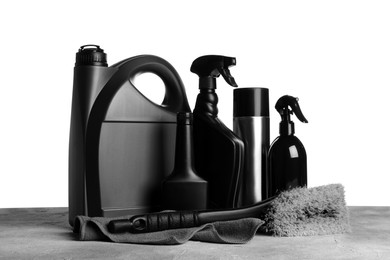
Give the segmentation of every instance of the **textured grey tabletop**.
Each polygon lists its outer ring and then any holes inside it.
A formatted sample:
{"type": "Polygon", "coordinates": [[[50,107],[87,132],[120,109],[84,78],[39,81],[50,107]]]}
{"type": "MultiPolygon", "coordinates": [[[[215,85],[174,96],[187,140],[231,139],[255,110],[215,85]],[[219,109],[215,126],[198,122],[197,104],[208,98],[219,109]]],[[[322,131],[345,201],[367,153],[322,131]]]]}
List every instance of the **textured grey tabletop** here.
{"type": "Polygon", "coordinates": [[[159,246],[124,244],[117,244],[106,242],[79,242],[67,222],[67,208],[0,209],[0,259],[390,259],[390,207],[349,207],[352,229],[352,233],[341,235],[334,235],[310,237],[281,238],[262,235],[256,235],[254,239],[247,244],[237,245],[214,244],[190,241],[183,245],[169,246],[159,246]]]}

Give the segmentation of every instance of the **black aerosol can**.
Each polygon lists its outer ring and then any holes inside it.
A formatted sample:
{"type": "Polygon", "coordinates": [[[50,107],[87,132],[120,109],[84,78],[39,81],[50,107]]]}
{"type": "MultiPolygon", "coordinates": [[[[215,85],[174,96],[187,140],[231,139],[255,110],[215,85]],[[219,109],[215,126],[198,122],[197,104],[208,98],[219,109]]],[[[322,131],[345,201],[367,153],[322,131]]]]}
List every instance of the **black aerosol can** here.
{"type": "Polygon", "coordinates": [[[234,132],[241,138],[244,143],[245,149],[244,170],[240,177],[239,198],[238,206],[247,206],[252,205],[265,199],[267,195],[266,184],[267,158],[270,141],[269,96],[269,92],[267,88],[239,88],[234,90],[233,128],[234,132]]]}

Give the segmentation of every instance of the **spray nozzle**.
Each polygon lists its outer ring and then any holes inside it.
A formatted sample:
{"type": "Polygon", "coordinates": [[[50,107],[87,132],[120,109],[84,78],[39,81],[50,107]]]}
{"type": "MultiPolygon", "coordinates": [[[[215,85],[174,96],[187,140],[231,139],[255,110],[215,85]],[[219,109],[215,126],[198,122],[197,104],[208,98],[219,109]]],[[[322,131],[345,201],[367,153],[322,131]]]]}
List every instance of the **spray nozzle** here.
{"type": "Polygon", "coordinates": [[[280,134],[282,135],[286,134],[289,135],[294,134],[294,124],[291,120],[290,118],[290,114],[295,114],[300,121],[304,123],[308,123],[307,119],[304,116],[300,108],[298,101],[300,99],[290,96],[287,95],[280,97],[276,104],[275,107],[281,116],[282,120],[280,123],[280,134]],[[289,108],[290,106],[291,110],[289,108]]]}
{"type": "Polygon", "coordinates": [[[226,82],[233,87],[237,87],[237,85],[234,78],[229,71],[229,67],[236,65],[236,60],[234,57],[230,57],[215,55],[205,55],[207,56],[202,56],[198,58],[192,63],[190,71],[194,73],[200,77],[200,81],[199,88],[206,89],[216,89],[216,78],[222,75],[226,82]]]}

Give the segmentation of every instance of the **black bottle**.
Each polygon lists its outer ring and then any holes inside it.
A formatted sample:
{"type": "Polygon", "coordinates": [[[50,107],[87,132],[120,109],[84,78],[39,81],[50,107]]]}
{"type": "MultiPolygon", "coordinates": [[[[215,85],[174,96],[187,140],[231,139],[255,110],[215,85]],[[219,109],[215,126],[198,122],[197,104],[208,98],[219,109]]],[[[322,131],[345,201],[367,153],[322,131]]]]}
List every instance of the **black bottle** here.
{"type": "Polygon", "coordinates": [[[243,170],[244,150],[244,144],[241,139],[219,120],[218,115],[218,97],[215,92],[216,86],[216,78],[222,75],[226,82],[233,87],[238,87],[228,68],[236,64],[236,58],[213,55],[198,57],[192,64],[191,71],[199,76],[199,85],[200,93],[198,94],[196,104],[194,110],[194,137],[195,159],[195,168],[201,177],[205,179],[208,183],[208,191],[209,199],[208,204],[209,208],[232,208],[237,205],[238,193],[238,184],[240,175],[243,170]]]}
{"type": "Polygon", "coordinates": [[[267,181],[268,191],[268,198],[276,195],[282,191],[297,187],[302,187],[307,186],[307,158],[305,149],[302,143],[294,134],[294,124],[290,118],[290,114],[294,113],[301,122],[308,123],[308,122],[301,112],[298,102],[298,98],[285,95],[278,100],[275,106],[276,110],[280,113],[282,120],[280,123],[280,136],[274,140],[269,151],[269,169],[267,181]],[[292,110],[289,109],[290,106],[292,110]]]}
{"type": "Polygon", "coordinates": [[[174,168],[170,176],[165,179],[163,183],[163,203],[164,209],[177,210],[199,210],[207,208],[207,181],[199,177],[195,171],[194,166],[192,122],[193,122],[193,115],[189,112],[179,112],[177,116],[176,144],[174,168]]]}

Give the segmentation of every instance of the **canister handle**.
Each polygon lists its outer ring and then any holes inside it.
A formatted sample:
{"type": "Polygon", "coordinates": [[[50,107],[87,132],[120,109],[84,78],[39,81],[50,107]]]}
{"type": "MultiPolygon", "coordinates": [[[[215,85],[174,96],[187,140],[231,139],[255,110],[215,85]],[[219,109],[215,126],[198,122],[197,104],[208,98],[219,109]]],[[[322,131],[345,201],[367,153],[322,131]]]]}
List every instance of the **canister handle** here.
{"type": "Polygon", "coordinates": [[[133,85],[134,78],[138,75],[145,73],[152,73],[160,77],[163,82],[165,86],[165,96],[163,101],[161,105],[167,109],[173,112],[183,111],[187,112],[191,112],[188,102],[184,86],[182,81],[179,75],[173,66],[165,60],[159,57],[151,55],[141,55],[129,59],[120,63],[116,65],[120,71],[128,72],[128,78],[133,85]]]}

